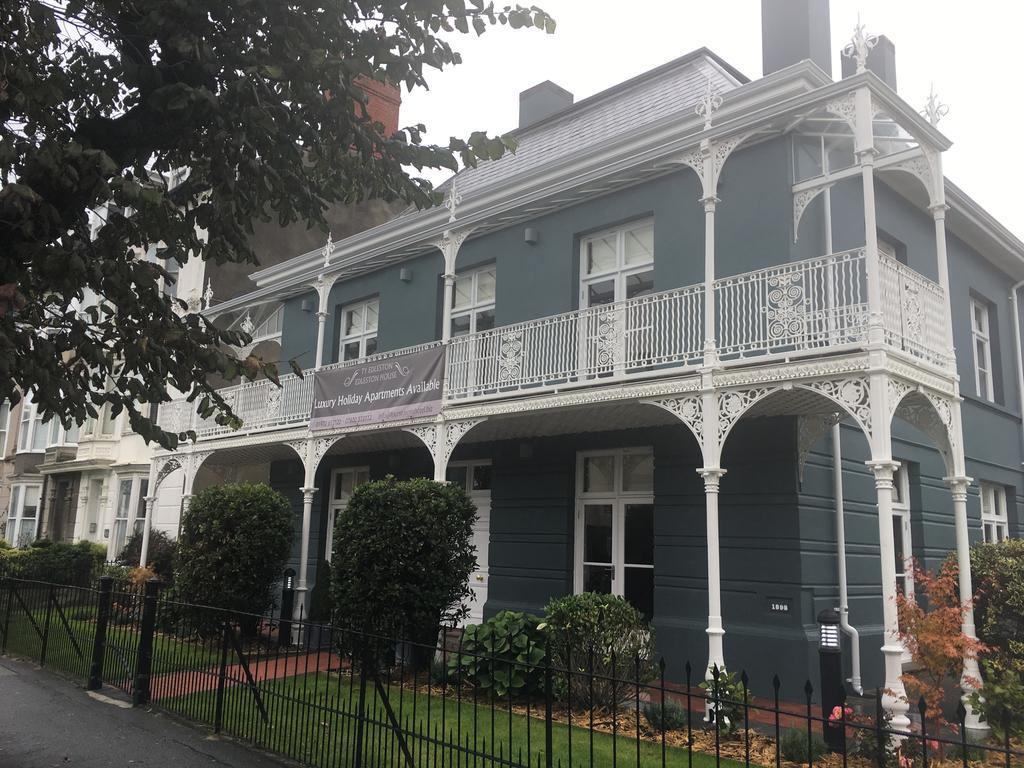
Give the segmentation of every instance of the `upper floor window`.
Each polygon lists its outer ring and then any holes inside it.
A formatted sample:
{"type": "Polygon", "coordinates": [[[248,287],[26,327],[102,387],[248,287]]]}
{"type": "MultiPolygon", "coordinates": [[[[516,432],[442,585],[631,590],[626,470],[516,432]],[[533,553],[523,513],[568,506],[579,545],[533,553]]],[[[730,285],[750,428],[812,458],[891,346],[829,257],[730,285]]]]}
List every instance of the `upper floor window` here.
{"type": "Polygon", "coordinates": [[[40,452],[45,449],[47,442],[47,431],[42,424],[42,415],[31,400],[30,396],[26,395],[23,399],[19,429],[17,452],[40,452]]]}
{"type": "Polygon", "coordinates": [[[159,245],[154,250],[153,260],[162,267],[169,276],[163,279],[163,293],[170,298],[176,298],[178,294],[178,282],[180,270],[180,266],[176,260],[172,258],[164,258],[164,255],[167,250],[166,246],[159,245]]]}
{"type": "Polygon", "coordinates": [[[647,220],[585,238],[581,241],[581,297],[580,304],[582,308],[604,305],[652,293],[654,289],[654,222],[647,220]]]}
{"type": "Polygon", "coordinates": [[[6,401],[0,401],[0,458],[5,457],[7,450],[7,439],[9,431],[10,409],[10,404],[6,401]]]}
{"type": "Polygon", "coordinates": [[[976,391],[977,395],[990,401],[994,400],[992,368],[992,345],[991,328],[989,306],[977,299],[971,299],[971,315],[975,373],[976,391]]]}
{"type": "Polygon", "coordinates": [[[342,361],[354,360],[374,354],[377,350],[379,300],[375,298],[344,307],[342,315],[342,322],[340,346],[340,357],[342,361]]]}
{"type": "Polygon", "coordinates": [[[494,328],[495,322],[495,302],[496,272],[495,265],[456,275],[452,294],[451,337],[460,336],[494,328]]]}
{"type": "Polygon", "coordinates": [[[78,443],[79,429],[78,424],[74,424],[69,428],[64,428],[59,419],[55,417],[49,422],[48,426],[47,447],[63,445],[74,445],[78,443]]]}
{"type": "Polygon", "coordinates": [[[989,543],[998,543],[1008,538],[1009,532],[1006,499],[1006,492],[1004,487],[993,483],[980,482],[981,502],[981,516],[984,542],[989,543]]]}

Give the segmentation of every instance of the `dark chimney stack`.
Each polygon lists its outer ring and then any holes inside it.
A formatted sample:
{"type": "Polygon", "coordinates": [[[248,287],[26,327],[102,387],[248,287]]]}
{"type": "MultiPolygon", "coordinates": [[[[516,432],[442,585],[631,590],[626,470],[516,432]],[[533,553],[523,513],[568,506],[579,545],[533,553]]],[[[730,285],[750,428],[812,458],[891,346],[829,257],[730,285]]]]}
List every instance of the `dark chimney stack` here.
{"type": "Polygon", "coordinates": [[[829,0],[761,0],[763,75],[768,75],[806,59],[811,60],[828,74],[832,76],[829,0]]]}
{"type": "Polygon", "coordinates": [[[573,94],[548,80],[538,84],[520,93],[519,120],[519,128],[525,128],[569,107],[575,102],[573,94]]]}
{"type": "MultiPolygon", "coordinates": [[[[870,50],[866,64],[867,69],[873,72],[893,90],[897,91],[897,85],[895,61],[895,47],[891,40],[884,35],[878,35],[876,45],[870,50]]],[[[846,78],[856,73],[856,62],[853,57],[844,56],[842,58],[842,77],[846,78]]]]}

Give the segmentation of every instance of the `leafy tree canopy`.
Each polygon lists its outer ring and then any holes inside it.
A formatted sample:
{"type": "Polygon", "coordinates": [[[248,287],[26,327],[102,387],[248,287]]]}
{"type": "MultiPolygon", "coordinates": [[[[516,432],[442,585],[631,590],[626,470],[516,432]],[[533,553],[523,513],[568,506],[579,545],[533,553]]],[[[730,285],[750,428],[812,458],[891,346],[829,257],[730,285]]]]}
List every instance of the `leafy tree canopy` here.
{"type": "Polygon", "coordinates": [[[170,448],[193,434],[165,434],[147,419],[145,404],[170,400],[169,386],[188,394],[205,416],[216,412],[219,424],[238,423],[206,378],[278,377],[273,361],[233,358],[224,344],[245,344],[244,334],[222,330],[159,289],[170,259],[182,265],[191,253],[213,263],[255,261],[249,242],[253,221],[307,222],[326,231],[323,214],[329,205],[378,198],[426,206],[435,201],[430,183],[402,169],[455,168],[499,157],[514,144],[479,131],[443,146],[424,143],[422,125],[409,126],[388,137],[367,114],[363,77],[423,89],[429,70],[461,63],[446,37],[449,32],[482,34],[491,26],[554,28],[553,20],[537,7],[497,7],[485,0],[225,0],[215,3],[175,0],[12,0],[0,6],[0,342],[0,399],[17,400],[27,390],[49,418],[81,422],[108,402],[114,413],[127,410],[133,430],[170,448]],[[151,243],[165,245],[159,265],[137,257],[151,243]],[[107,202],[114,206],[101,227],[92,226],[89,213],[107,202]]]}

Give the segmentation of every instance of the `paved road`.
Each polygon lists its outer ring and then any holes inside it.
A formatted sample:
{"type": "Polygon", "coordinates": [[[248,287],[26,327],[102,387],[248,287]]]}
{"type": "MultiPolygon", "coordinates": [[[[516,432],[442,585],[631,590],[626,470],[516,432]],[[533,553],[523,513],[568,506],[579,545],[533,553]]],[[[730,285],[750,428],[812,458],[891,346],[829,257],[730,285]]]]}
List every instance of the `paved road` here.
{"type": "Polygon", "coordinates": [[[281,768],[286,764],[226,740],[216,739],[162,715],[97,700],[70,682],[22,662],[0,657],[0,768],[102,768],[139,767],[182,768],[281,768]]]}

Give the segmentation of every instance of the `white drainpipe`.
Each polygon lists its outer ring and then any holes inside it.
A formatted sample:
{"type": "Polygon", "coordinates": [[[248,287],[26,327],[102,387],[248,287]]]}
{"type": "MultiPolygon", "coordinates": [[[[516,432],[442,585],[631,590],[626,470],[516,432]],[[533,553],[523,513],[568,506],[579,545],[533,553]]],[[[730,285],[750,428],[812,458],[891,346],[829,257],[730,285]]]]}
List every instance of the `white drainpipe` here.
{"type": "MultiPolygon", "coordinates": [[[[851,639],[851,675],[849,682],[858,695],[863,694],[860,669],[860,653],[859,632],[849,622],[849,607],[846,560],[845,524],[842,470],[841,427],[837,424],[832,426],[833,484],[835,504],[837,551],[837,574],[839,597],[840,629],[851,639]]],[[[826,253],[833,253],[831,205],[831,187],[826,187],[823,193],[824,225],[826,253]]],[[[827,157],[822,139],[822,156],[827,157]]]]}
{"type": "Polygon", "coordinates": [[[832,428],[833,480],[836,518],[837,562],[839,597],[840,628],[851,639],[851,675],[849,682],[858,695],[863,694],[860,670],[860,656],[859,633],[849,622],[849,610],[846,559],[845,526],[840,425],[836,424],[832,428]]]}
{"type": "MultiPolygon", "coordinates": [[[[1014,346],[1017,376],[1017,385],[1019,402],[1022,418],[1024,418],[1024,363],[1022,356],[1018,291],[1024,285],[1024,281],[1020,281],[1011,288],[1011,299],[1013,315],[1014,346]]],[[[1024,422],[1022,422],[1021,437],[1022,452],[1024,452],[1024,422]]]]}

